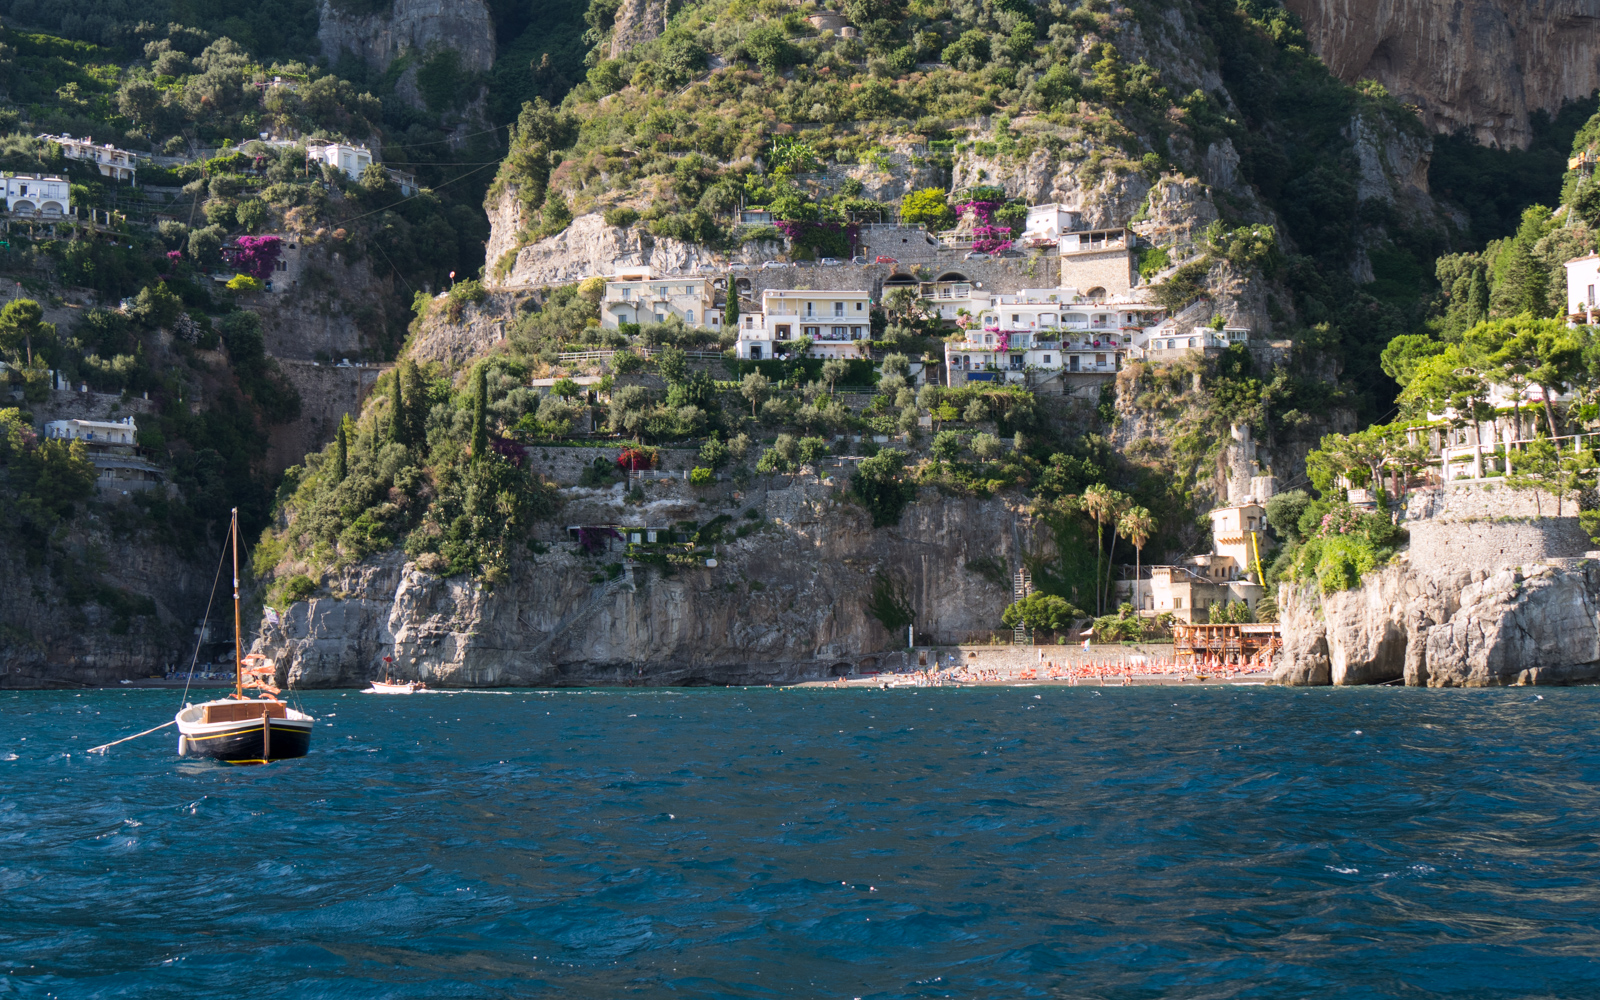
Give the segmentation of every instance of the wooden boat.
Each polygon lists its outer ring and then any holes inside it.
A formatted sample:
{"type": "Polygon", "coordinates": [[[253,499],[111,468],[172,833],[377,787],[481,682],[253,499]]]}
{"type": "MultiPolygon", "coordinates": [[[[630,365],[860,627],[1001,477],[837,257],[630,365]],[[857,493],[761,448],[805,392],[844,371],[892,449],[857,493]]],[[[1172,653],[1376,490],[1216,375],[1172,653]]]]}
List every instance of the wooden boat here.
{"type": "Polygon", "coordinates": [[[238,573],[238,513],[235,507],[230,531],[233,550],[234,582],[236,687],[230,696],[196,705],[186,705],[174,718],[180,733],[178,755],[209,758],[232,764],[263,764],[271,761],[305,756],[309,749],[313,717],[282,702],[275,684],[276,666],[261,654],[239,655],[243,648],[238,573]],[[247,698],[245,690],[260,691],[259,697],[247,698]]]}
{"type": "Polygon", "coordinates": [[[391,680],[380,681],[372,680],[369,688],[363,690],[362,693],[398,695],[403,694],[411,694],[418,691],[426,690],[426,686],[423,682],[415,681],[396,682],[391,680]]]}

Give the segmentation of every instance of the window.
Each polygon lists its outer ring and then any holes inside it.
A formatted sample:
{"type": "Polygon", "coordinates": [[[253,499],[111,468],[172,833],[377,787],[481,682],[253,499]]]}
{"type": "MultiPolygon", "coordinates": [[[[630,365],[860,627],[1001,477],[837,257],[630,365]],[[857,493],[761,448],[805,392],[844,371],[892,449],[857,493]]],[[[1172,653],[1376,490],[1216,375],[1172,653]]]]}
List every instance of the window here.
{"type": "Polygon", "coordinates": [[[1104,366],[1106,363],[1106,354],[1095,354],[1095,362],[1097,367],[1104,366]]]}
{"type": "Polygon", "coordinates": [[[1595,286],[1592,284],[1587,286],[1587,303],[1592,306],[1596,303],[1595,292],[1595,286]]]}
{"type": "Polygon", "coordinates": [[[1043,357],[1043,365],[1050,365],[1052,362],[1052,358],[1050,354],[1044,354],[1043,357]]]}
{"type": "Polygon", "coordinates": [[[863,339],[863,327],[859,326],[854,326],[850,328],[851,330],[851,335],[852,339],[863,339]]]}
{"type": "Polygon", "coordinates": [[[693,324],[695,321],[694,310],[690,309],[685,311],[685,319],[688,324],[693,324]]]}
{"type": "Polygon", "coordinates": [[[834,340],[842,340],[846,338],[847,334],[847,328],[843,326],[835,326],[831,328],[831,335],[834,340]]]}
{"type": "Polygon", "coordinates": [[[1080,370],[1080,356],[1074,355],[1069,358],[1069,370],[1075,372],[1080,370]]]}
{"type": "Polygon", "coordinates": [[[786,324],[776,326],[776,340],[786,340],[790,339],[791,333],[791,327],[786,324]]]}
{"type": "Polygon", "coordinates": [[[820,327],[814,326],[803,327],[803,335],[810,338],[815,339],[820,336],[820,327]]]}
{"type": "Polygon", "coordinates": [[[760,360],[762,356],[762,349],[758,346],[752,345],[749,349],[749,357],[753,360],[760,360]]]}
{"type": "Polygon", "coordinates": [[[1248,529],[1253,531],[1256,527],[1256,519],[1254,516],[1251,516],[1247,518],[1248,529]]]}
{"type": "Polygon", "coordinates": [[[864,304],[858,301],[856,304],[856,311],[860,312],[864,311],[864,304]]]}
{"type": "Polygon", "coordinates": [[[841,317],[845,315],[845,303],[841,302],[834,302],[834,316],[841,317]]]}
{"type": "Polygon", "coordinates": [[[1173,600],[1174,609],[1182,609],[1183,605],[1183,599],[1180,597],[1175,597],[1173,600]]]}
{"type": "Polygon", "coordinates": [[[654,313],[656,323],[664,323],[666,319],[665,314],[661,313],[654,313]]]}
{"type": "Polygon", "coordinates": [[[1011,314],[1011,322],[1014,324],[1020,324],[1020,314],[1011,314]]]}
{"type": "Polygon", "coordinates": [[[814,316],[814,303],[807,301],[805,314],[808,318],[814,316]]]}

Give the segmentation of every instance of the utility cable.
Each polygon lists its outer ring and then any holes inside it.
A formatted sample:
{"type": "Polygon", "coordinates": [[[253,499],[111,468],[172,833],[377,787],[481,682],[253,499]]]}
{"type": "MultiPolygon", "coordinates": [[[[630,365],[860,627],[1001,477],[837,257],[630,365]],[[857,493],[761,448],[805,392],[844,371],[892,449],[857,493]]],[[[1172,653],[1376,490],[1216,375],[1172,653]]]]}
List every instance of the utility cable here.
{"type": "MultiPolygon", "coordinates": [[[[423,192],[419,190],[416,194],[407,196],[392,204],[348,219],[340,220],[337,224],[341,226],[394,208],[403,203],[421,196],[423,192]]],[[[487,166],[497,165],[487,163],[450,180],[428,189],[434,191],[454,183],[482,170],[487,166]]]]}

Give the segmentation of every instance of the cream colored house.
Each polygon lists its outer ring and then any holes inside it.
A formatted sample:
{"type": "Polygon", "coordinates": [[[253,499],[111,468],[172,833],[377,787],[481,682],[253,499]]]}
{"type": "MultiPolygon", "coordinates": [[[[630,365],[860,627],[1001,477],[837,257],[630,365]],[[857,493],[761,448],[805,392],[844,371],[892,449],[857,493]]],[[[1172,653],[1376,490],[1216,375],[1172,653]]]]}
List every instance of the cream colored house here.
{"type": "Polygon", "coordinates": [[[861,290],[766,289],[761,292],[761,312],[741,315],[736,350],[738,357],[751,360],[769,359],[780,353],[787,353],[787,345],[804,337],[812,340],[809,357],[849,359],[862,357],[854,341],[871,339],[870,311],[872,306],[871,291],[861,290]]]}
{"type": "Polygon", "coordinates": [[[689,326],[721,329],[722,315],[714,308],[711,280],[699,277],[671,276],[656,278],[646,273],[621,276],[618,280],[607,281],[600,309],[602,328],[616,329],[623,323],[644,324],[666,322],[669,317],[676,316],[689,326]]]}
{"type": "Polygon", "coordinates": [[[1183,565],[1148,565],[1149,579],[1117,581],[1118,599],[1131,601],[1140,612],[1152,615],[1169,612],[1182,622],[1208,621],[1211,608],[1242,600],[1252,611],[1266,592],[1257,575],[1258,553],[1263,557],[1267,546],[1265,508],[1252,500],[1214,510],[1210,513],[1213,529],[1213,552],[1192,557],[1183,565]]]}

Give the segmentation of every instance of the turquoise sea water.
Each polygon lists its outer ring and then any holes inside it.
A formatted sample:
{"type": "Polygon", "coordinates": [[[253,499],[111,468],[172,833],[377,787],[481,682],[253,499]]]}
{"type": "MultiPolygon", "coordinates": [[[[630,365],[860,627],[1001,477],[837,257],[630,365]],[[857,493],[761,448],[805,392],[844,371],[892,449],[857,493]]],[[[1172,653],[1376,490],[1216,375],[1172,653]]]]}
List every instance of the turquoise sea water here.
{"type": "Polygon", "coordinates": [[[0,995],[34,997],[342,998],[539,997],[1600,997],[1600,758],[1594,733],[1600,690],[1251,689],[1039,688],[898,691],[648,690],[381,697],[320,691],[300,698],[321,720],[309,758],[250,769],[178,760],[171,729],[91,757],[85,748],[170,718],[177,692],[0,692],[0,995]]]}

